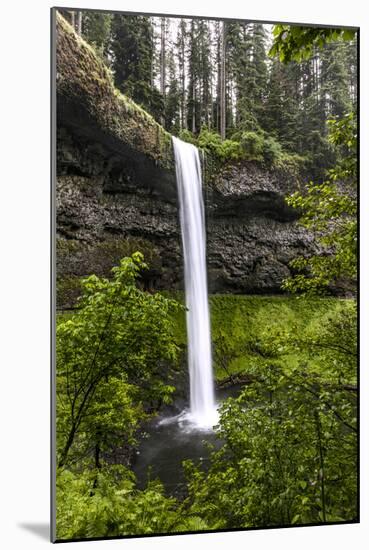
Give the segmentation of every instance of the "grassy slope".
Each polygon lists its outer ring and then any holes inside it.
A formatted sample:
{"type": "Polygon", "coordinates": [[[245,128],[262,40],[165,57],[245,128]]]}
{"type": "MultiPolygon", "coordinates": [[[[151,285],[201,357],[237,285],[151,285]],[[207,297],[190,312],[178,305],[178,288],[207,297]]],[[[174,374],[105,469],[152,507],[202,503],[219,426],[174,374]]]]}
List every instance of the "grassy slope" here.
{"type": "MultiPolygon", "coordinates": [[[[319,354],[318,349],[312,353],[305,350],[304,341],[325,327],[329,318],[334,316],[342,308],[349,307],[352,301],[333,298],[300,298],[284,296],[215,295],[210,295],[210,301],[214,373],[218,383],[228,379],[231,374],[235,378],[259,373],[265,364],[276,364],[284,367],[287,371],[302,364],[308,364],[309,368],[320,371],[324,366],[324,359],[319,354]],[[277,340],[292,343],[284,348],[277,340]],[[296,337],[302,345],[295,342],[296,337]]],[[[181,313],[174,321],[176,341],[182,346],[186,345],[186,329],[185,314],[181,313]]],[[[183,296],[179,293],[165,293],[170,295],[183,303],[183,296]]],[[[65,320],[70,313],[66,312],[57,316],[59,320],[65,320]]]]}
{"type": "MultiPolygon", "coordinates": [[[[308,359],[311,366],[321,367],[320,355],[305,357],[303,351],[296,346],[292,349],[277,348],[274,353],[270,351],[277,338],[292,339],[298,335],[302,341],[319,327],[323,327],[327,319],[339,309],[347,306],[348,301],[331,298],[313,298],[305,299],[293,297],[277,296],[212,295],[210,299],[213,353],[216,380],[221,381],[231,375],[243,374],[262,368],[265,362],[283,364],[288,370],[308,359]]],[[[185,343],[186,337],[184,314],[176,322],[177,335],[181,343],[185,343]]]]}

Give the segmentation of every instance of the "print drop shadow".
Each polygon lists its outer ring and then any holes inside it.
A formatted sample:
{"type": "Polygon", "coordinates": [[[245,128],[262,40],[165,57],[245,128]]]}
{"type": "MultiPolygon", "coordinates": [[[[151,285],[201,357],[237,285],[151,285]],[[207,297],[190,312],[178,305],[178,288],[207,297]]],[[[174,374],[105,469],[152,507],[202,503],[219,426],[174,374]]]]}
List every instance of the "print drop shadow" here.
{"type": "Polygon", "coordinates": [[[19,527],[32,533],[40,538],[48,540],[50,539],[50,528],[48,523],[40,523],[34,522],[36,523],[28,522],[30,523],[24,522],[26,523],[19,523],[18,526],[19,527]]]}

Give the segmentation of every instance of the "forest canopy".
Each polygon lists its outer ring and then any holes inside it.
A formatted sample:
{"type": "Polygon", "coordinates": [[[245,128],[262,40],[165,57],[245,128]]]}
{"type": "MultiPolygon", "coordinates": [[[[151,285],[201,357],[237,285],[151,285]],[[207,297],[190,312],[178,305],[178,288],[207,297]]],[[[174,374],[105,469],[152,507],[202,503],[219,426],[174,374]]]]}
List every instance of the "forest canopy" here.
{"type": "Polygon", "coordinates": [[[117,88],[149,112],[170,132],[188,141],[196,139],[202,131],[202,144],[212,146],[218,135],[227,141],[225,147],[215,150],[220,158],[249,159],[272,161],[281,157],[282,151],[304,157],[306,170],[314,178],[323,178],[325,170],[334,166],[336,159],[335,151],[327,138],[327,120],[357,109],[357,85],[356,32],[350,29],[319,28],[279,25],[275,26],[249,22],[141,16],[90,11],[73,14],[75,27],[103,58],[112,71],[117,88]]]}

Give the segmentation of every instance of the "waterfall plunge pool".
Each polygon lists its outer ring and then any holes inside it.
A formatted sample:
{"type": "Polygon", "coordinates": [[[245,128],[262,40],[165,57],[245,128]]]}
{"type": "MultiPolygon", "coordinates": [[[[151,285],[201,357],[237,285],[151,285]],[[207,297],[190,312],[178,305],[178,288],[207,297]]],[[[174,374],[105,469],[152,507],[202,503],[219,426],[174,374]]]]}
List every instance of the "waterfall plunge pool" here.
{"type": "MultiPolygon", "coordinates": [[[[209,451],[204,442],[213,443],[217,449],[221,446],[221,442],[215,435],[214,430],[202,428],[191,422],[186,417],[187,408],[176,416],[163,413],[151,421],[146,428],[144,437],[141,439],[137,454],[132,468],[137,478],[137,486],[141,489],[145,488],[148,480],[161,479],[167,494],[179,497],[183,496],[185,492],[185,478],[182,464],[184,460],[191,459],[196,462],[200,461],[206,466],[209,460],[209,451]]],[[[216,391],[216,400],[218,404],[229,397],[236,397],[243,386],[234,386],[216,391]]]]}

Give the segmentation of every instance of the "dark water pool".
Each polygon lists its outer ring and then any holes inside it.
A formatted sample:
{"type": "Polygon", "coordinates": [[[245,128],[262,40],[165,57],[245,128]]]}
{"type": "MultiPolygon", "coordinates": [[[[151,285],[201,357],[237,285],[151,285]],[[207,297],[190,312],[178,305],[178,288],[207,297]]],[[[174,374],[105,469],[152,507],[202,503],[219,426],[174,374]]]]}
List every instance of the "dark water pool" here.
{"type": "MultiPolygon", "coordinates": [[[[176,416],[165,415],[155,418],[147,428],[145,436],[142,438],[134,465],[133,470],[137,478],[137,484],[139,488],[144,489],[148,480],[159,478],[163,483],[167,493],[173,495],[182,495],[185,485],[185,478],[182,466],[182,462],[187,459],[202,462],[205,466],[209,460],[209,451],[203,442],[212,442],[218,449],[222,443],[215,437],[214,431],[198,430],[186,420],[186,415],[180,414],[176,416]]],[[[236,396],[241,388],[237,386],[217,391],[216,399],[218,403],[231,396],[236,396]]]]}

